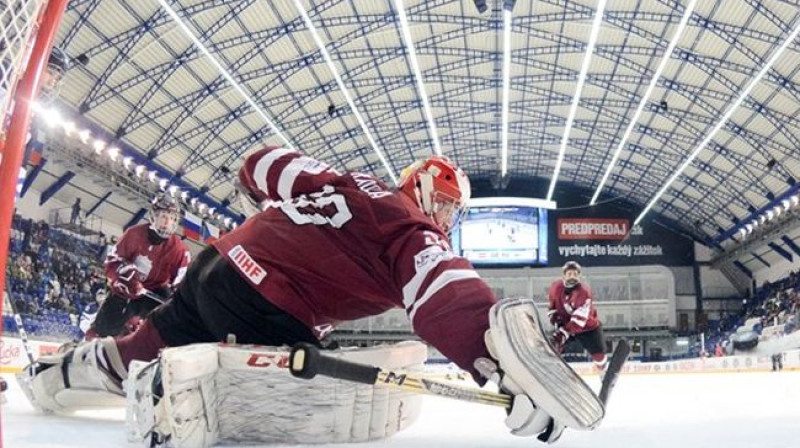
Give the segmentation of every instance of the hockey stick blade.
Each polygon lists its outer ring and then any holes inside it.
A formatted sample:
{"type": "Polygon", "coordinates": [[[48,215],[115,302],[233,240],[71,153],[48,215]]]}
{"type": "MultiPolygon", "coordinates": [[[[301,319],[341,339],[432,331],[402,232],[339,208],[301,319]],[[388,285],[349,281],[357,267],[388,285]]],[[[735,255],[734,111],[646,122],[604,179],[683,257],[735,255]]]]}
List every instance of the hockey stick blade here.
{"type": "Polygon", "coordinates": [[[410,392],[437,396],[464,401],[507,408],[511,405],[512,398],[505,394],[491,392],[437,381],[417,374],[384,370],[380,368],[348,361],[323,354],[316,346],[304,343],[300,343],[294,346],[290,354],[289,369],[293,376],[306,379],[310,379],[319,375],[371,385],[382,385],[410,392]]]}
{"type": "Polygon", "coordinates": [[[622,369],[629,356],[631,349],[627,341],[623,339],[619,341],[612,355],[604,377],[602,383],[601,389],[598,395],[599,399],[606,406],[610,395],[620,375],[622,369]]]}

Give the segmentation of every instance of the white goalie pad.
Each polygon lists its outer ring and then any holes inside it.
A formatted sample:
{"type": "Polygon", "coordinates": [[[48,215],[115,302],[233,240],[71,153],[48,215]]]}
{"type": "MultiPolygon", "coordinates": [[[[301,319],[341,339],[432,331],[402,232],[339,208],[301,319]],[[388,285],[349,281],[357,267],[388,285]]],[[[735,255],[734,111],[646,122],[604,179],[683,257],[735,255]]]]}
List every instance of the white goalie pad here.
{"type": "MultiPolygon", "coordinates": [[[[125,387],[127,391],[129,440],[150,442],[154,436],[157,442],[180,448],[204,448],[215,444],[320,443],[357,442],[386,438],[407,427],[417,419],[421,406],[421,396],[381,386],[366,385],[322,377],[307,380],[294,378],[288,370],[289,347],[242,346],[219,344],[197,344],[164,350],[159,361],[152,363],[132,363],[125,387]]],[[[413,371],[422,369],[427,358],[427,347],[422,343],[410,341],[370,348],[333,350],[325,353],[352,361],[379,366],[387,369],[413,371]]]]}
{"type": "Polygon", "coordinates": [[[536,405],[548,413],[558,422],[570,428],[582,430],[594,429],[604,418],[604,406],[590,388],[552,348],[541,327],[533,301],[529,299],[506,299],[496,304],[490,311],[490,338],[491,349],[501,368],[531,399],[536,405]]]}

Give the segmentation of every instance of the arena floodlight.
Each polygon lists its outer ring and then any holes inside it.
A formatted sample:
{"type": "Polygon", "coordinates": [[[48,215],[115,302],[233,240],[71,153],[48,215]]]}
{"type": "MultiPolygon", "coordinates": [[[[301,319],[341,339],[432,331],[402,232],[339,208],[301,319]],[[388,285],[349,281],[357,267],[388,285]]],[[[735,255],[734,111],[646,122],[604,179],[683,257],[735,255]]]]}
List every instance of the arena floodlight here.
{"type": "MultiPolygon", "coordinates": [[[[683,34],[689,19],[696,5],[697,0],[691,0],[685,11],[673,36],[650,82],[644,95],[641,99],[636,110],[627,127],[620,142],[616,148],[600,182],[595,191],[589,205],[595,205],[599,196],[605,185],[618,160],[620,155],[637,123],[640,116],[648,102],[667,64],[671,58],[673,52],[683,34]]],[[[663,105],[664,101],[662,101],[662,109],[666,109],[663,105]]]]}
{"type": "Polygon", "coordinates": [[[120,153],[120,149],[118,147],[114,146],[110,148],[107,150],[109,156],[112,161],[116,161],[120,153]]]}
{"type": "Polygon", "coordinates": [[[66,135],[69,136],[74,132],[76,131],[76,126],[75,122],[71,121],[65,121],[63,124],[63,128],[66,135]]]}
{"type": "Polygon", "coordinates": [[[98,139],[94,141],[92,146],[94,150],[98,155],[102,153],[106,146],[106,142],[100,139],[98,139]]]}
{"type": "Polygon", "coordinates": [[[132,164],[132,157],[128,156],[126,157],[124,157],[122,162],[125,169],[130,169],[130,168],[132,164]]]}
{"type": "Polygon", "coordinates": [[[85,129],[78,132],[78,137],[80,141],[84,144],[88,143],[91,137],[91,133],[89,129],[85,129]]]}
{"type": "Polygon", "coordinates": [[[800,32],[800,24],[798,24],[789,36],[784,41],[763,66],[756,76],[751,79],[741,94],[712,129],[709,133],[693,151],[690,155],[659,190],[636,219],[634,224],[639,224],[644,217],[661,197],[707,145],[730,118],[735,111],[748,96],[752,90],[761,80],[772,67],[788,46],[794,42],[800,32]]]}
{"type": "Polygon", "coordinates": [[[49,127],[56,127],[62,123],[62,118],[59,112],[54,108],[48,108],[43,111],[42,115],[46,122],[49,127]]]}
{"type": "Polygon", "coordinates": [[[501,178],[505,177],[508,171],[509,122],[510,93],[511,73],[511,40],[512,10],[503,8],[503,62],[502,71],[503,77],[502,92],[501,115],[501,178]]]}
{"type": "Polygon", "coordinates": [[[439,138],[435,121],[426,90],[423,77],[422,72],[419,66],[407,16],[404,7],[403,0],[393,0],[401,26],[401,32],[407,52],[410,63],[416,79],[417,88],[423,107],[428,124],[436,155],[442,155],[439,138]]]}
{"type": "Polygon", "coordinates": [[[287,148],[293,147],[289,139],[277,126],[262,108],[253,99],[251,95],[237,82],[229,71],[222,64],[194,34],[188,26],[174,10],[168,5],[166,0],[157,0],[161,6],[183,32],[226,80],[231,87],[241,95],[254,112],[262,118],[276,135],[283,141],[287,148]]]}
{"type": "Polygon", "coordinates": [[[570,134],[578,108],[583,88],[590,64],[592,56],[602,22],[604,9],[608,0],[599,0],[595,17],[592,26],[589,40],[580,71],[576,88],[576,92],[572,99],[563,136],[562,137],[558,155],[552,178],[549,187],[547,197],[548,201],[552,200],[556,184],[559,176],[570,134]]]}
{"type": "MultiPolygon", "coordinates": [[[[395,185],[400,184],[384,153],[378,146],[367,126],[366,122],[361,114],[358,110],[354,101],[350,93],[339,74],[337,69],[327,49],[311,19],[300,0],[294,0],[296,8],[302,17],[307,29],[310,33],[325,61],[329,69],[333,75],[352,112],[356,118],[372,148],[386,169],[388,174],[395,185]]],[[[162,2],[166,0],[158,0],[162,2]]]]}

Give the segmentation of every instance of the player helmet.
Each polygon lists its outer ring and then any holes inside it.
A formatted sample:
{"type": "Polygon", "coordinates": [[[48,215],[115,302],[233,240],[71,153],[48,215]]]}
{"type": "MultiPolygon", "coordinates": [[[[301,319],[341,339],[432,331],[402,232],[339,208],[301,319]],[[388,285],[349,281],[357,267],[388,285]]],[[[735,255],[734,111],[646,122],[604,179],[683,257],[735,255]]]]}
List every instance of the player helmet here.
{"type": "Polygon", "coordinates": [[[574,287],[580,283],[580,277],[582,269],[578,263],[574,261],[568,261],[562,268],[563,280],[565,287],[570,288],[574,287]]]}
{"type": "Polygon", "coordinates": [[[448,158],[440,156],[434,156],[424,160],[418,161],[403,170],[399,186],[399,190],[414,200],[422,212],[431,218],[444,232],[448,233],[457,220],[466,212],[471,193],[470,183],[467,175],[448,158]]]}
{"type": "Polygon", "coordinates": [[[159,193],[151,202],[151,207],[148,214],[148,220],[150,224],[150,229],[162,238],[168,238],[177,231],[181,210],[178,201],[173,197],[164,193],[159,193]]]}
{"type": "Polygon", "coordinates": [[[65,75],[70,66],[70,60],[67,54],[60,47],[53,47],[48,60],[47,68],[41,82],[42,85],[39,97],[40,102],[48,103],[57,98],[65,75]]]}

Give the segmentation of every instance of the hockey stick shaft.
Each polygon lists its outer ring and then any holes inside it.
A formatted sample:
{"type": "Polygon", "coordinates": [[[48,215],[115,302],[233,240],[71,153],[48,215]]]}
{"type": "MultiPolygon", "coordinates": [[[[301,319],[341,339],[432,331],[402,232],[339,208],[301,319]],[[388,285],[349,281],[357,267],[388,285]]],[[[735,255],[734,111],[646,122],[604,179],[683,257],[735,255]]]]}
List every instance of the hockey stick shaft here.
{"type": "Polygon", "coordinates": [[[35,364],[35,359],[29,342],[27,333],[24,327],[21,315],[17,311],[15,306],[12,300],[8,300],[11,307],[17,328],[24,350],[31,365],[35,364]]]}
{"type": "Polygon", "coordinates": [[[293,348],[290,354],[289,368],[293,376],[306,379],[311,379],[319,375],[370,385],[382,385],[409,392],[437,396],[464,401],[507,408],[511,405],[513,399],[509,395],[460,386],[437,381],[413,373],[389,371],[376,367],[353,362],[322,354],[318,348],[310,344],[300,343],[293,348]]]}

